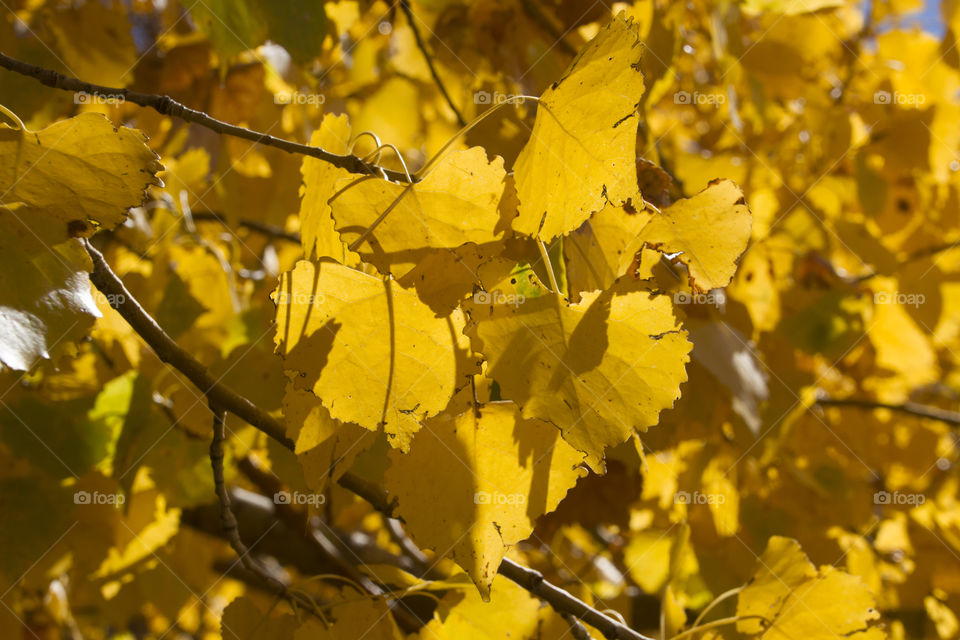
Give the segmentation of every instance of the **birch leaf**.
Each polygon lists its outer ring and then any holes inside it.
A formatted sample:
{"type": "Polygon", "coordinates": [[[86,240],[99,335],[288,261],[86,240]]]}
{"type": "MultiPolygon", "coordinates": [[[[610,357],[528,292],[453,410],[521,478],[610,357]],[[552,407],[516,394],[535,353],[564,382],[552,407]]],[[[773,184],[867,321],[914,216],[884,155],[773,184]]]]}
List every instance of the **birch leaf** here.
{"type": "Polygon", "coordinates": [[[488,359],[487,375],[499,383],[504,398],[513,400],[522,407],[523,417],[549,421],[558,426],[567,442],[587,455],[587,462],[594,471],[603,469],[604,448],[625,442],[636,430],[643,430],[656,424],[660,410],[671,406],[679,396],[679,385],[686,380],[685,366],[691,346],[673,314],[669,297],[615,288],[583,295],[581,302],[571,305],[552,293],[517,304],[503,304],[495,296],[485,305],[471,300],[464,305],[472,321],[466,330],[478,352],[488,359]]]}
{"type": "Polygon", "coordinates": [[[602,28],[573,61],[562,78],[541,96],[532,134],[517,159],[514,170],[519,201],[519,215],[513,222],[513,229],[526,235],[536,236],[548,242],[577,228],[593,213],[608,203],[620,205],[639,196],[636,169],[636,139],[639,120],[636,109],[645,88],[640,66],[642,46],[632,21],[625,20],[622,13],[602,28]]]}
{"type": "Polygon", "coordinates": [[[412,434],[419,429],[419,422],[441,411],[452,398],[458,374],[459,356],[468,348],[468,341],[462,336],[463,314],[458,310],[440,319],[416,295],[391,280],[382,280],[336,263],[300,261],[293,270],[283,275],[273,295],[277,308],[277,332],[275,341],[297,388],[311,390],[337,420],[354,423],[372,431],[383,428],[393,445],[407,451],[412,434]]]}
{"type": "Polygon", "coordinates": [[[579,466],[583,456],[561,440],[555,427],[539,420],[523,419],[514,403],[497,403],[466,411],[454,417],[442,416],[426,421],[414,440],[409,454],[391,453],[391,465],[386,476],[386,486],[398,501],[398,512],[419,544],[449,555],[472,577],[484,598],[488,600],[491,584],[506,550],[531,534],[537,517],[554,509],[583,473],[579,466]]]}

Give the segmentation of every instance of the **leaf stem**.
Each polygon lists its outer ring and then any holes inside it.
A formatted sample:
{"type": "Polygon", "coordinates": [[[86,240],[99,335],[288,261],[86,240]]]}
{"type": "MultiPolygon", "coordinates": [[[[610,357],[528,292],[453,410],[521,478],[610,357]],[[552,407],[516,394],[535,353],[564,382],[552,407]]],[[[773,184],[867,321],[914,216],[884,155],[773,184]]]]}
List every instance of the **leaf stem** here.
{"type": "Polygon", "coordinates": [[[698,626],[710,611],[714,608],[721,602],[732,596],[737,594],[744,588],[741,586],[729,590],[721,594],[708,604],[695,620],[692,627],[698,626]]]}
{"type": "Polygon", "coordinates": [[[553,292],[562,296],[563,292],[561,291],[544,241],[537,239],[537,246],[546,269],[553,292]]]}
{"type": "Polygon", "coordinates": [[[26,127],[20,118],[13,112],[4,106],[5,105],[0,104],[0,113],[5,115],[16,124],[18,128],[22,131],[27,131],[26,127]]]}

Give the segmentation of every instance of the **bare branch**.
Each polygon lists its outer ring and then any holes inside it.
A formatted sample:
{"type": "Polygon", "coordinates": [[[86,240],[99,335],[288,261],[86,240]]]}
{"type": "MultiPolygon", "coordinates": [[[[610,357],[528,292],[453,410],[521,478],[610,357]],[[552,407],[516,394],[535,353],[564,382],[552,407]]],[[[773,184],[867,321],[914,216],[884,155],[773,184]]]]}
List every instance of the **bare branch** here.
{"type": "Polygon", "coordinates": [[[565,613],[561,616],[567,621],[571,628],[571,635],[576,640],[591,640],[591,636],[585,626],[574,616],[568,613],[565,613]]]}
{"type": "Polygon", "coordinates": [[[437,86],[448,105],[454,113],[460,126],[464,128],[467,124],[462,115],[454,103],[439,75],[432,59],[427,50],[426,45],[416,24],[414,15],[409,5],[409,0],[399,0],[400,6],[406,17],[415,38],[416,43],[423,55],[433,78],[437,86]]]}
{"type": "Polygon", "coordinates": [[[498,572],[516,583],[534,595],[548,603],[553,609],[562,615],[569,614],[596,628],[609,640],[652,640],[637,632],[611,617],[595,609],[566,591],[546,581],[541,573],[504,557],[499,567],[498,572]]]}
{"type": "MultiPolygon", "coordinates": [[[[307,540],[320,556],[328,558],[338,569],[340,574],[347,578],[366,595],[377,597],[382,595],[391,608],[391,613],[400,626],[408,633],[413,633],[423,626],[406,606],[397,599],[385,594],[383,590],[349,561],[346,554],[352,554],[348,546],[334,534],[330,535],[313,525],[305,512],[288,503],[279,503],[274,500],[274,511],[291,531],[303,531],[307,540]]],[[[284,488],[276,476],[265,472],[254,459],[248,456],[239,461],[238,466],[242,473],[262,492],[268,496],[275,495],[284,488]]],[[[329,526],[326,531],[334,532],[329,526]]]]}
{"type": "Polygon", "coordinates": [[[27,63],[0,53],[0,67],[34,79],[49,87],[80,93],[117,98],[122,97],[124,101],[153,109],[162,115],[166,115],[202,126],[221,135],[226,135],[277,148],[286,152],[314,157],[356,174],[369,174],[404,183],[408,181],[405,173],[388,169],[366,162],[357,156],[333,154],[319,147],[298,143],[275,137],[268,134],[233,125],[214,118],[203,112],[192,109],[165,95],[146,94],[122,88],[114,88],[90,83],[66,76],[55,71],[27,63]]]}
{"type": "MultiPolygon", "coordinates": [[[[288,241],[293,243],[300,244],[302,240],[300,234],[295,232],[290,232],[278,226],[250,219],[241,219],[236,222],[240,226],[269,237],[288,241]]],[[[203,212],[193,212],[192,217],[194,221],[210,221],[217,222],[226,227],[228,224],[224,217],[216,212],[205,211],[203,212]]]]}
{"type": "Polygon", "coordinates": [[[241,396],[216,380],[205,367],[177,344],[142,307],[108,266],[102,254],[88,242],[84,244],[94,264],[94,272],[89,276],[94,285],[105,294],[111,305],[147,343],[162,361],[169,364],[181,372],[209,399],[212,404],[236,415],[293,451],[294,443],[287,438],[285,426],[281,421],[264,412],[247,399],[241,396]]]}
{"type": "Polygon", "coordinates": [[[225,486],[223,464],[223,442],[225,438],[225,411],[211,403],[210,408],[213,413],[213,432],[209,452],[214,482],[215,492],[219,500],[221,522],[228,541],[245,569],[262,579],[269,589],[288,600],[296,607],[302,607],[314,613],[326,622],[321,615],[317,613],[317,603],[308,595],[300,592],[292,591],[268,571],[252,556],[251,551],[240,538],[238,523],[231,509],[230,497],[225,486]]]}
{"type": "Polygon", "coordinates": [[[960,426],[960,413],[931,406],[908,402],[900,404],[893,404],[863,399],[848,398],[844,399],[821,398],[816,401],[817,405],[823,406],[846,407],[869,409],[885,409],[910,415],[942,421],[948,424],[960,426]]]}

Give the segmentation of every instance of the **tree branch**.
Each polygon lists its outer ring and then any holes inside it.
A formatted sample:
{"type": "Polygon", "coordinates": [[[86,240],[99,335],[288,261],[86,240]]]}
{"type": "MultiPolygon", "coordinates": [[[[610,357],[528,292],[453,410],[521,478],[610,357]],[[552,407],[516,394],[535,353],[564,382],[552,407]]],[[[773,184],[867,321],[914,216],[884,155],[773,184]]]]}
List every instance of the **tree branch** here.
{"type": "Polygon", "coordinates": [[[357,156],[333,154],[319,147],[293,142],[249,129],[233,125],[214,118],[201,111],[194,110],[165,95],[146,94],[122,88],[114,88],[90,83],[66,76],[55,71],[27,63],[10,57],[0,52],[0,67],[34,79],[49,87],[74,92],[116,98],[155,110],[162,115],[167,115],[202,126],[221,135],[227,135],[274,147],[289,153],[301,154],[322,160],[356,174],[369,174],[404,183],[408,181],[405,173],[388,169],[366,162],[357,156]]]}
{"type": "MultiPolygon", "coordinates": [[[[110,300],[112,305],[162,360],[184,373],[210,400],[211,405],[231,412],[265,433],[290,450],[294,450],[294,443],[285,435],[285,427],[282,422],[263,412],[250,402],[213,378],[205,367],[173,341],[133,297],[109,267],[102,254],[86,241],[85,246],[95,266],[90,280],[110,300]]],[[[497,571],[547,603],[560,614],[569,614],[598,629],[610,640],[651,640],[547,581],[539,572],[504,558],[497,571]]],[[[338,481],[341,486],[367,501],[379,512],[392,518],[396,505],[382,488],[347,471],[338,481]]]]}
{"type": "Polygon", "coordinates": [[[223,466],[223,442],[225,438],[225,411],[211,403],[210,408],[213,414],[213,433],[209,451],[215,490],[220,506],[221,523],[230,545],[237,555],[242,566],[250,572],[260,577],[271,590],[291,602],[294,607],[303,607],[307,610],[316,613],[317,603],[309,596],[303,593],[293,591],[273,576],[252,556],[251,551],[243,542],[239,534],[238,523],[231,509],[230,497],[225,486],[223,466]]]}
{"type": "MultiPolygon", "coordinates": [[[[302,240],[300,234],[296,232],[290,232],[278,226],[250,219],[239,219],[237,224],[250,230],[270,237],[285,240],[293,243],[300,244],[302,240]]],[[[226,227],[228,223],[221,215],[215,212],[205,211],[200,212],[192,212],[192,217],[194,221],[217,222],[226,227]]]]}
{"type": "Polygon", "coordinates": [[[591,636],[585,626],[574,616],[568,613],[561,614],[562,616],[567,622],[571,629],[571,634],[575,640],[591,640],[591,636]]]}
{"type": "Polygon", "coordinates": [[[454,103],[438,73],[433,61],[427,50],[426,45],[415,22],[415,18],[407,0],[399,0],[400,6],[406,17],[414,36],[417,45],[424,57],[430,72],[436,84],[448,105],[454,113],[458,122],[461,127],[466,127],[467,124],[462,115],[454,103]]]}
{"type": "Polygon", "coordinates": [[[113,273],[100,252],[85,240],[85,246],[95,266],[89,278],[99,290],[105,294],[111,305],[145,341],[162,361],[169,364],[184,374],[214,405],[234,414],[290,449],[294,449],[294,443],[286,437],[286,429],[283,422],[262,411],[251,402],[216,380],[205,367],[179,346],[156,322],[130,293],[120,279],[113,273]]]}
{"type": "MultiPolygon", "coordinates": [[[[327,558],[337,566],[340,573],[347,578],[366,594],[375,597],[384,597],[395,619],[402,629],[408,633],[414,633],[423,625],[403,603],[388,594],[350,562],[343,552],[346,545],[334,535],[330,536],[311,524],[310,520],[306,513],[289,503],[280,503],[274,500],[274,511],[290,530],[305,532],[306,539],[321,556],[327,558]]],[[[276,496],[284,488],[274,475],[269,474],[262,469],[253,458],[248,456],[239,461],[238,468],[263,494],[276,496]]]]}
{"type": "Polygon", "coordinates": [[[863,399],[848,398],[842,399],[823,398],[817,400],[815,404],[822,406],[847,407],[870,409],[885,409],[924,418],[938,420],[953,425],[960,426],[960,413],[931,406],[908,402],[900,404],[893,404],[863,399]]]}
{"type": "Polygon", "coordinates": [[[556,611],[562,615],[569,614],[596,628],[610,640],[652,640],[637,632],[609,616],[595,609],[566,591],[546,581],[541,573],[504,557],[497,572],[508,578],[546,602],[556,611]]]}

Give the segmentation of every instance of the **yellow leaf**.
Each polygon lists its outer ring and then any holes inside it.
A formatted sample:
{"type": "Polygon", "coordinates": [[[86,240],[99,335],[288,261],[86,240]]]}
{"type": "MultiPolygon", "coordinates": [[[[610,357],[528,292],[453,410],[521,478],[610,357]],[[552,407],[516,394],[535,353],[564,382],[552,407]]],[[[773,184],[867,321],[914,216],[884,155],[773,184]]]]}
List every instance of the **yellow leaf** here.
{"type": "Polygon", "coordinates": [[[476,351],[483,354],[489,363],[487,375],[499,383],[503,397],[521,405],[524,417],[544,419],[560,427],[566,441],[587,455],[586,461],[595,471],[603,469],[604,448],[625,442],[636,429],[643,430],[657,423],[660,410],[671,406],[679,396],[679,385],[686,380],[685,366],[691,346],[673,315],[671,299],[644,291],[628,291],[617,287],[584,295],[580,303],[571,305],[552,293],[517,304],[502,304],[499,298],[480,305],[475,299],[464,304],[472,320],[467,329],[476,351]]]}
{"type": "Polygon", "coordinates": [[[234,600],[224,609],[221,622],[222,637],[227,638],[244,638],[244,640],[294,640],[294,634],[298,627],[297,618],[292,615],[280,615],[272,614],[271,610],[263,611],[249,597],[243,596],[234,600]]]}
{"type": "Polygon", "coordinates": [[[504,251],[504,243],[497,243],[478,245],[469,243],[452,250],[441,250],[431,251],[418,261],[415,267],[397,280],[405,288],[414,288],[422,301],[430,306],[437,315],[446,315],[459,305],[460,301],[481,285],[484,279],[494,278],[498,281],[510,272],[512,262],[496,257],[504,251]]]}
{"type": "MultiPolygon", "coordinates": [[[[350,254],[334,227],[331,209],[328,200],[336,193],[336,181],[351,176],[348,171],[316,158],[305,157],[301,169],[303,183],[300,189],[301,200],[300,217],[302,244],[305,256],[314,259],[329,257],[339,262],[352,266],[359,260],[357,254],[350,254]]],[[[347,154],[351,133],[351,129],[346,115],[337,116],[326,114],[317,130],[312,133],[311,145],[322,148],[332,153],[347,154]]]]}
{"type": "Polygon", "coordinates": [[[621,14],[606,25],[581,51],[561,79],[540,97],[533,133],[517,159],[514,170],[520,204],[518,217],[512,222],[515,231],[547,241],[578,228],[593,212],[601,210],[607,202],[619,206],[631,199],[638,208],[640,204],[636,172],[637,107],[644,89],[640,63],[642,47],[634,25],[621,14]]]}
{"type": "Polygon", "coordinates": [[[668,585],[664,592],[662,604],[662,609],[668,637],[671,637],[686,625],[687,619],[686,611],[680,600],[676,591],[672,586],[668,585]]]}
{"type": "Polygon", "coordinates": [[[499,575],[493,582],[488,603],[475,591],[450,591],[440,602],[432,620],[423,628],[418,636],[419,640],[459,640],[463,639],[490,640],[501,640],[505,638],[538,638],[541,621],[537,616],[542,604],[521,587],[499,575]]]}
{"type": "Polygon", "coordinates": [[[923,600],[924,607],[930,619],[934,622],[938,637],[942,640],[948,640],[955,637],[960,629],[956,615],[953,612],[948,606],[932,596],[926,596],[923,600]]]}
{"type": "Polygon", "coordinates": [[[877,278],[873,284],[874,294],[873,317],[868,334],[876,351],[877,366],[898,373],[910,388],[932,383],[940,378],[938,358],[929,338],[907,311],[907,304],[922,304],[923,296],[911,296],[898,292],[896,280],[888,278],[877,278]]]}
{"type": "Polygon", "coordinates": [[[0,207],[0,337],[0,364],[15,370],[28,370],[41,359],[54,359],[73,343],[83,338],[101,315],[91,294],[87,273],[93,269],[87,253],[75,238],[50,247],[33,235],[23,220],[40,220],[39,212],[22,210],[15,214],[0,207]]]}
{"type": "Polygon", "coordinates": [[[295,441],[295,451],[304,473],[304,479],[311,490],[320,493],[326,489],[329,482],[338,480],[350,467],[358,455],[370,447],[374,440],[374,433],[353,423],[344,423],[333,419],[328,410],[311,391],[299,390],[288,384],[284,397],[284,415],[287,425],[287,435],[295,441]]]}
{"type": "Polygon", "coordinates": [[[746,587],[740,592],[737,610],[737,617],[760,616],[764,619],[751,618],[738,620],[737,627],[741,633],[761,634],[765,640],[775,640],[801,637],[816,640],[830,640],[864,631],[872,637],[868,624],[879,617],[873,597],[860,578],[840,571],[831,566],[824,566],[817,572],[795,540],[773,536],[759,561],[760,567],[746,587]]]}
{"type": "Polygon", "coordinates": [[[816,578],[806,581],[789,594],[772,625],[762,637],[766,640],[792,639],[799,637],[811,640],[833,640],[838,637],[843,637],[854,632],[866,630],[868,622],[879,618],[879,613],[874,608],[873,598],[860,579],[837,570],[830,566],[824,566],[816,578]]]}
{"type": "Polygon", "coordinates": [[[62,121],[36,132],[0,124],[0,247],[0,351],[0,365],[26,371],[41,359],[55,358],[84,336],[100,313],[92,297],[86,272],[92,271],[91,261],[76,237],[91,235],[97,227],[112,228],[124,221],[127,208],[141,204],[146,187],[159,183],[154,173],[162,168],[140,133],[124,128],[116,129],[104,116],[90,113],[62,121]]]}
{"type": "Polygon", "coordinates": [[[419,182],[412,185],[403,185],[372,176],[340,179],[337,183],[337,192],[330,201],[336,228],[350,246],[359,238],[364,238],[357,249],[364,260],[373,263],[384,273],[389,273],[391,260],[383,255],[426,249],[444,248],[452,249],[469,242],[480,244],[496,240],[503,233],[494,231],[500,220],[498,206],[504,187],[505,170],[500,156],[488,163],[485,150],[480,147],[449,153],[419,182]],[[376,225],[368,235],[366,230],[376,225]]]}
{"type": "Polygon", "coordinates": [[[55,10],[50,10],[46,21],[60,54],[70,74],[92,83],[110,86],[126,86],[132,78],[132,73],[139,62],[126,9],[120,6],[112,6],[97,2],[90,2],[75,6],[59,7],[55,10]]]}
{"type": "MultiPolygon", "coordinates": [[[[739,595],[737,615],[741,617],[753,615],[763,616],[767,620],[773,620],[792,590],[816,576],[816,570],[801,549],[799,543],[795,540],[778,536],[770,537],[766,549],[759,559],[760,567],[739,595]]],[[[756,620],[744,620],[737,623],[738,630],[743,633],[760,633],[764,627],[756,620]]]]}
{"type": "Polygon", "coordinates": [[[459,355],[468,349],[468,341],[462,336],[463,316],[458,309],[448,317],[439,318],[414,294],[390,280],[381,280],[336,263],[299,261],[294,270],[284,273],[272,297],[277,305],[277,333],[275,341],[288,369],[299,374],[295,379],[296,388],[312,390],[336,420],[354,423],[372,431],[384,428],[393,446],[406,450],[419,422],[441,411],[453,396],[455,384],[469,372],[459,370],[459,355]]]}
{"type": "Polygon", "coordinates": [[[633,536],[624,551],[624,560],[627,568],[634,582],[645,592],[649,594],[659,594],[667,584],[670,577],[672,550],[674,542],[673,538],[668,531],[653,529],[639,532],[633,536]]]}
{"type": "Polygon", "coordinates": [[[154,174],[162,168],[155,153],[146,146],[143,133],[124,127],[117,128],[101,114],[87,113],[53,124],[37,132],[0,124],[0,193],[4,193],[1,208],[16,211],[26,207],[36,210],[36,218],[26,218],[27,225],[49,246],[77,236],[89,236],[98,228],[111,229],[126,220],[126,209],[142,204],[146,187],[161,184],[154,174]]]}
{"type": "Polygon", "coordinates": [[[667,254],[680,253],[679,260],[686,264],[689,270],[691,287],[701,291],[727,286],[736,270],[736,261],[743,252],[750,237],[751,214],[744,201],[742,190],[731,180],[718,180],[692,198],[679,200],[654,217],[642,232],[643,242],[667,254]]]}
{"type": "Polygon", "coordinates": [[[739,528],[739,492],[730,474],[734,472],[736,465],[736,459],[728,454],[719,454],[711,459],[703,473],[702,480],[704,491],[709,497],[708,504],[713,517],[715,528],[718,536],[725,537],[735,535],[739,528]]]}
{"type": "Polygon", "coordinates": [[[361,638],[365,640],[402,640],[404,634],[400,632],[390,612],[389,605],[381,598],[356,598],[355,592],[346,592],[347,599],[342,602],[334,603],[328,611],[332,623],[328,628],[315,619],[311,619],[297,630],[293,637],[294,640],[353,640],[361,638]]]}
{"type": "Polygon", "coordinates": [[[609,288],[618,276],[625,275],[636,254],[642,247],[642,231],[654,216],[650,210],[635,211],[631,208],[608,205],[601,210],[593,214],[590,219],[564,239],[564,250],[567,260],[567,275],[571,296],[576,301],[580,292],[609,288]]]}
{"type": "Polygon", "coordinates": [[[554,426],[538,420],[523,419],[513,403],[490,403],[476,410],[468,410],[454,418],[444,415],[426,421],[414,440],[409,454],[390,453],[391,465],[386,474],[386,487],[398,502],[398,511],[418,544],[450,555],[471,576],[486,600],[493,579],[507,548],[528,537],[533,530],[535,519],[544,513],[552,511],[584,472],[579,466],[582,456],[559,438],[559,433],[554,426]]]}

